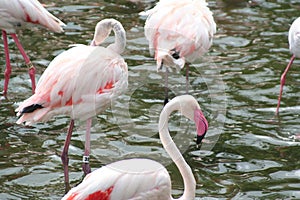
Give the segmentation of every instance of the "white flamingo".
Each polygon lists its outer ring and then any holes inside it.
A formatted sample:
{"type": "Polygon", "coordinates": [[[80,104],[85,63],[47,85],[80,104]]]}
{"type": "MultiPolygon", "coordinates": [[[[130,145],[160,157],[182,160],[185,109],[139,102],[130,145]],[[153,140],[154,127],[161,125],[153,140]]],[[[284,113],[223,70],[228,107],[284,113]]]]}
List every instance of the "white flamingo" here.
{"type": "Polygon", "coordinates": [[[147,15],[147,19],[144,27],[145,35],[149,43],[150,52],[154,57],[157,63],[157,69],[159,70],[164,66],[166,67],[165,88],[166,88],[165,95],[165,104],[168,100],[168,68],[173,67],[180,71],[186,64],[186,93],[188,93],[188,86],[189,64],[201,56],[208,51],[212,44],[213,35],[216,33],[216,25],[214,21],[212,13],[209,9],[205,0],[160,0],[155,7],[145,12],[142,12],[141,15],[147,15]]]}
{"type": "MultiPolygon", "coordinates": [[[[169,200],[173,199],[171,195],[171,182],[169,174],[163,165],[155,161],[147,159],[139,159],[138,158],[119,161],[100,168],[87,175],[81,184],[69,191],[61,200],[74,200],[91,199],[112,200],[169,200]]],[[[184,190],[183,195],[178,199],[185,200],[193,200],[195,197],[196,182],[191,169],[176,146],[169,133],[168,128],[168,120],[171,113],[176,110],[180,111],[184,116],[193,121],[194,121],[197,129],[197,143],[200,143],[204,136],[208,128],[208,123],[201,110],[200,107],[195,98],[189,95],[183,95],[174,98],[164,107],[160,115],[159,122],[159,135],[164,148],[175,163],[183,177],[184,185],[184,190]]]]}
{"type": "Polygon", "coordinates": [[[61,114],[66,114],[70,116],[71,120],[63,151],[61,156],[64,167],[64,171],[66,187],[66,191],[69,190],[68,161],[68,150],[74,125],[74,119],[87,120],[85,148],[83,162],[83,170],[85,174],[90,172],[89,160],[90,148],[90,138],[91,118],[104,110],[111,105],[112,101],[126,90],[128,82],[128,71],[126,63],[120,54],[124,51],[126,43],[125,31],[121,23],[114,19],[104,19],[97,24],[95,30],[94,38],[91,46],[82,45],[78,45],[58,55],[49,65],[38,82],[35,94],[23,102],[16,110],[17,116],[21,116],[17,122],[19,124],[24,122],[28,125],[38,122],[42,122],[46,121],[52,117],[61,114]],[[110,34],[112,29],[115,34],[115,42],[106,48],[99,46],[110,34]]]}
{"type": "Polygon", "coordinates": [[[29,69],[29,73],[32,85],[32,91],[34,94],[35,86],[35,69],[29,58],[25,52],[16,34],[16,29],[22,27],[23,25],[28,23],[33,24],[37,24],[49,29],[54,32],[63,32],[62,26],[65,26],[65,24],[46,10],[37,0],[0,0],[0,28],[2,31],[6,61],[5,80],[4,84],[3,95],[5,96],[7,95],[8,85],[10,77],[11,71],[11,67],[9,55],[9,49],[8,45],[7,34],[10,34],[17,46],[25,61],[25,63],[29,69]]]}
{"type": "Polygon", "coordinates": [[[292,24],[289,30],[289,37],[288,35],[289,46],[290,52],[293,54],[288,64],[281,77],[280,82],[280,91],[278,99],[278,103],[277,105],[276,112],[278,115],[283,89],[285,82],[287,73],[291,66],[295,58],[300,58],[300,17],[298,17],[292,24]]]}

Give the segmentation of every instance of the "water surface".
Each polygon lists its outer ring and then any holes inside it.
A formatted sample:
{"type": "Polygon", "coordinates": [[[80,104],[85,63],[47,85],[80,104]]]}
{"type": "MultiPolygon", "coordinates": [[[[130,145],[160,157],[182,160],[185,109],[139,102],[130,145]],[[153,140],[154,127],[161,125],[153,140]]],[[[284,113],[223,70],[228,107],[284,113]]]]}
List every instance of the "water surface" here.
{"type": "MultiPolygon", "coordinates": [[[[193,140],[195,131],[193,124],[178,115],[173,115],[170,120],[170,130],[183,155],[192,168],[197,181],[196,199],[300,199],[299,126],[300,74],[297,69],[300,62],[296,60],[287,79],[279,117],[275,115],[280,76],[291,56],[288,49],[287,36],[290,24],[298,16],[300,5],[297,1],[271,1],[259,0],[254,3],[234,0],[226,1],[208,1],[218,27],[211,51],[193,64],[190,82],[191,94],[197,98],[209,122],[210,126],[206,140],[199,150],[193,140]]],[[[113,17],[122,23],[127,32],[127,46],[123,55],[129,67],[129,89],[110,109],[93,119],[91,164],[92,170],[114,161],[130,157],[142,157],[151,158],[163,163],[171,175],[173,187],[172,193],[176,198],[182,194],[183,186],[179,173],[162,148],[158,138],[157,123],[163,100],[163,73],[157,73],[155,64],[148,51],[148,46],[143,34],[144,17],[138,15],[139,12],[155,6],[155,1],[148,0],[136,2],[123,1],[61,1],[53,0],[48,9],[67,24],[65,34],[55,34],[39,28],[20,30],[18,33],[24,47],[37,68],[37,79],[53,58],[73,44],[79,43],[87,44],[92,40],[95,24],[102,19],[113,17]]],[[[64,142],[69,121],[68,117],[62,115],[48,122],[28,127],[16,124],[15,109],[19,103],[31,94],[30,81],[23,61],[12,40],[10,42],[13,71],[9,87],[8,100],[1,100],[0,125],[0,163],[0,199],[60,199],[64,193],[63,171],[60,156],[64,142]]],[[[73,186],[79,183],[83,177],[81,166],[84,144],[85,123],[77,121],[69,153],[71,184],[73,186]]],[[[171,97],[184,93],[184,71],[178,73],[174,72],[170,77],[171,97]]],[[[0,54],[1,60],[0,85],[3,89],[3,75],[5,63],[2,43],[0,54]]],[[[106,44],[113,41],[111,36],[106,44]]]]}

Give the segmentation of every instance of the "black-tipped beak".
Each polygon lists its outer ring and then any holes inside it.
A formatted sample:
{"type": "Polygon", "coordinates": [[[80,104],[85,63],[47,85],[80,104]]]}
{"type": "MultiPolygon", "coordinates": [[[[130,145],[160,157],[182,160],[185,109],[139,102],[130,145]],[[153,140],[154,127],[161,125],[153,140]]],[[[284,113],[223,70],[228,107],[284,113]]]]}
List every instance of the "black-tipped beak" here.
{"type": "Polygon", "coordinates": [[[203,135],[200,135],[202,136],[197,135],[196,143],[197,145],[201,144],[202,141],[205,135],[204,133],[203,135]]]}

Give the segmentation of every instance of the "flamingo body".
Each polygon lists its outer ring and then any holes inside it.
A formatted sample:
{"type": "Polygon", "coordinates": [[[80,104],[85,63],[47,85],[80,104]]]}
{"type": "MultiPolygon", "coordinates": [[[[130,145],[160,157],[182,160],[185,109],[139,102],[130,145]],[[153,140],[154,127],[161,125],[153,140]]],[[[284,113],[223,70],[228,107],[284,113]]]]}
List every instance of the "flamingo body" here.
{"type": "Polygon", "coordinates": [[[280,85],[280,89],[276,111],[277,115],[279,113],[279,109],[282,95],[284,84],[285,84],[286,76],[289,70],[292,65],[295,58],[300,58],[300,17],[298,17],[292,24],[289,30],[288,40],[289,42],[289,48],[291,53],[293,54],[289,62],[282,75],[281,74],[280,85]]]}
{"type": "Polygon", "coordinates": [[[90,130],[92,122],[91,118],[107,108],[115,99],[126,90],[128,83],[128,69],[126,63],[120,54],[124,51],[126,43],[126,33],[121,23],[113,19],[105,19],[97,23],[95,30],[94,38],[91,46],[81,45],[76,45],[72,48],[60,54],[52,61],[42,75],[38,83],[34,94],[17,107],[17,116],[21,116],[16,123],[25,123],[29,125],[38,122],[48,121],[53,116],[64,114],[71,117],[70,125],[68,131],[61,158],[64,166],[64,173],[66,188],[66,193],[69,189],[68,162],[68,157],[67,157],[75,119],[87,120],[86,130],[85,149],[83,160],[83,170],[86,175],[90,172],[89,162],[90,146],[90,130]],[[115,42],[106,48],[98,46],[108,37],[112,30],[115,32],[115,42]]]}
{"type": "Polygon", "coordinates": [[[75,200],[90,199],[94,194],[97,199],[107,194],[106,198],[101,199],[120,200],[136,199],[151,200],[167,200],[171,198],[170,190],[171,192],[170,178],[166,169],[158,162],[147,159],[135,159],[122,160],[102,167],[87,175],[81,184],[71,190],[62,200],[75,200]]]}
{"type": "Polygon", "coordinates": [[[16,28],[22,27],[26,24],[35,24],[40,25],[52,31],[57,32],[63,32],[62,26],[65,26],[65,24],[46,10],[37,0],[0,0],[0,29],[2,29],[2,33],[6,60],[6,69],[4,74],[5,78],[4,84],[3,95],[6,96],[11,72],[11,67],[9,55],[9,49],[8,44],[7,33],[11,35],[17,46],[29,69],[28,70],[32,85],[32,93],[34,93],[36,85],[35,84],[35,67],[31,62],[20,42],[16,34],[16,28]]]}
{"type": "Polygon", "coordinates": [[[212,44],[212,40],[213,36],[216,31],[216,25],[213,18],[212,13],[207,6],[206,0],[171,0],[173,1],[165,0],[160,0],[154,8],[141,14],[148,16],[145,25],[145,35],[149,43],[150,54],[154,54],[154,57],[157,62],[157,69],[161,68],[161,64],[179,69],[183,68],[186,61],[191,62],[208,51],[208,50],[212,44]]]}
{"type": "Polygon", "coordinates": [[[17,28],[24,25],[26,23],[38,24],[45,27],[54,32],[63,32],[62,26],[66,26],[63,22],[56,17],[50,13],[36,0],[0,0],[0,28],[8,33],[15,33],[17,28]]]}
{"type": "MultiPolygon", "coordinates": [[[[171,182],[169,174],[163,165],[155,161],[147,159],[136,158],[119,161],[102,167],[94,171],[87,176],[85,178],[82,183],[72,189],[63,198],[63,200],[89,200],[93,199],[114,200],[172,200],[171,191],[171,182]]],[[[184,185],[185,188],[183,194],[179,199],[182,200],[191,200],[195,198],[195,194],[196,182],[190,167],[185,161],[181,153],[176,146],[168,131],[168,121],[169,117],[173,111],[178,110],[186,117],[194,121],[197,129],[197,143],[200,143],[204,136],[208,128],[208,124],[206,119],[200,109],[200,107],[196,100],[191,95],[182,95],[174,98],[164,107],[160,115],[159,122],[159,135],[162,143],[165,149],[175,163],[183,177],[184,185]]]]}
{"type": "Polygon", "coordinates": [[[92,46],[78,45],[62,53],[53,60],[43,74],[38,82],[35,94],[21,104],[17,110],[19,115],[23,114],[16,123],[21,123],[25,122],[29,125],[38,122],[43,122],[48,120],[54,116],[61,114],[69,115],[73,119],[78,119],[85,120],[104,110],[109,106],[111,101],[124,92],[127,87],[127,65],[124,60],[120,55],[113,51],[100,46],[92,46]],[[41,107],[33,112],[23,113],[25,108],[29,108],[33,105],[40,105],[41,107]]]}

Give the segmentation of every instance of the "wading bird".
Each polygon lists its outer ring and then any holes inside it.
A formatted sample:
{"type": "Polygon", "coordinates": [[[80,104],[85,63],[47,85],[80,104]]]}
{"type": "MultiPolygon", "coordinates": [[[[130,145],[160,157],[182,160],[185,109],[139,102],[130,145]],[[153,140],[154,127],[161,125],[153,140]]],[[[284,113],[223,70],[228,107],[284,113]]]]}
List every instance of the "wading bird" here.
{"type": "Polygon", "coordinates": [[[90,148],[90,129],[92,121],[91,118],[97,114],[103,111],[120,95],[127,89],[128,79],[128,70],[126,62],[120,55],[124,50],[126,43],[126,38],[125,31],[121,23],[114,19],[104,19],[96,25],[94,37],[91,46],[82,45],[78,45],[58,55],[49,65],[38,82],[35,94],[26,100],[16,109],[17,113],[20,117],[16,123],[24,123],[28,125],[37,122],[44,122],[56,115],[63,114],[69,115],[71,119],[69,128],[61,157],[64,168],[66,191],[69,187],[68,164],[68,150],[74,125],[74,119],[87,120],[87,124],[85,144],[85,150],[83,160],[83,170],[85,174],[90,172],[89,160],[90,148]],[[106,48],[99,46],[110,34],[113,29],[115,36],[115,42],[106,48]]]}
{"type": "Polygon", "coordinates": [[[212,13],[207,6],[206,0],[160,0],[155,7],[145,12],[142,12],[141,15],[146,15],[147,17],[144,28],[145,36],[149,42],[149,48],[151,53],[156,61],[158,71],[164,66],[166,67],[165,88],[166,88],[165,95],[165,104],[168,100],[168,67],[173,67],[180,71],[186,64],[186,93],[188,93],[188,86],[189,64],[201,56],[208,51],[212,44],[213,35],[216,33],[216,25],[214,21],[212,13]]]}
{"type": "Polygon", "coordinates": [[[9,55],[9,50],[8,43],[7,34],[10,34],[12,38],[15,42],[19,50],[25,61],[25,63],[29,69],[29,75],[31,80],[32,86],[32,91],[34,94],[35,86],[35,69],[29,58],[25,52],[16,34],[16,29],[21,27],[28,23],[33,24],[37,24],[49,29],[50,30],[56,32],[63,32],[62,26],[65,26],[65,24],[46,10],[37,0],[0,0],[0,28],[2,32],[6,61],[5,80],[4,84],[3,95],[5,96],[7,95],[8,85],[10,77],[11,71],[11,67],[9,55]]]}
{"type": "MultiPolygon", "coordinates": [[[[102,167],[87,175],[81,184],[69,191],[69,193],[63,197],[63,200],[101,199],[102,200],[135,200],[139,199],[164,200],[169,200],[173,199],[171,195],[171,182],[170,177],[166,169],[163,165],[153,160],[136,158],[119,161],[113,163],[102,167]]],[[[182,95],[174,98],[164,107],[160,115],[159,122],[159,136],[163,146],[178,168],[182,176],[184,184],[184,190],[183,195],[178,199],[187,200],[191,200],[195,198],[196,182],[191,169],[184,159],[181,153],[176,146],[169,133],[168,128],[168,123],[169,117],[173,111],[180,111],[182,115],[195,122],[197,133],[197,143],[200,143],[204,137],[208,128],[208,123],[200,108],[198,103],[195,98],[189,95],[182,95]]]]}
{"type": "Polygon", "coordinates": [[[289,42],[289,48],[291,53],[293,54],[288,64],[281,77],[280,82],[280,91],[278,99],[278,102],[276,110],[276,114],[278,114],[282,95],[283,89],[285,82],[287,73],[291,66],[295,58],[300,58],[300,17],[293,22],[289,30],[288,40],[289,42]]]}

